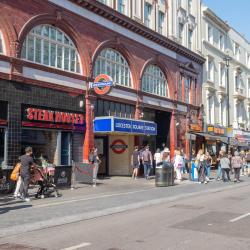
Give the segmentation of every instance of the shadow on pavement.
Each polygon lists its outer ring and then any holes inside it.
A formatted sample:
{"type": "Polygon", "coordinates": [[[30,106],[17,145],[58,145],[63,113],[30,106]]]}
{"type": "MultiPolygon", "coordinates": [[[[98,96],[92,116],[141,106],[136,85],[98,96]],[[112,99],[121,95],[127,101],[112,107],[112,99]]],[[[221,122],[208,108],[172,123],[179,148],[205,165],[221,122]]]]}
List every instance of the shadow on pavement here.
{"type": "Polygon", "coordinates": [[[31,204],[23,205],[25,204],[17,206],[9,207],[0,208],[0,215],[3,214],[4,214],[10,211],[15,210],[27,208],[33,207],[32,206],[31,204]]]}

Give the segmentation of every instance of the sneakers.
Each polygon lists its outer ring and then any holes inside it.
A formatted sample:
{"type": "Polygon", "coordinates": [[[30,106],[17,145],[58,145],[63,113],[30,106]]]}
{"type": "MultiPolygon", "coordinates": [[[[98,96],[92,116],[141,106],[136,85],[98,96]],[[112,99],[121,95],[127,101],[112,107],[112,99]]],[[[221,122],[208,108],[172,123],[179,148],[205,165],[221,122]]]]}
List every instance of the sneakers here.
{"type": "Polygon", "coordinates": [[[30,202],[30,198],[23,198],[22,200],[26,202],[30,202]]]}

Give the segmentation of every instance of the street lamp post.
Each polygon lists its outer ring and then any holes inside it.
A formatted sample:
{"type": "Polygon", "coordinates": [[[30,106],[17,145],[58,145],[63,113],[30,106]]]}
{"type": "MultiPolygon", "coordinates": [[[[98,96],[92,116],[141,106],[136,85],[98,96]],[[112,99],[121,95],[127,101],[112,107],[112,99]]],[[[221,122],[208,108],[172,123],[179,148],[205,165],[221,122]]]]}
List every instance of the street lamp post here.
{"type": "MultiPolygon", "coordinates": [[[[227,118],[228,116],[227,123],[229,129],[230,126],[230,111],[229,96],[230,98],[229,94],[230,96],[229,91],[229,64],[232,59],[228,54],[225,58],[222,59],[225,61],[225,62],[227,70],[227,118]]],[[[228,135],[228,151],[229,149],[230,139],[228,135]]]]}

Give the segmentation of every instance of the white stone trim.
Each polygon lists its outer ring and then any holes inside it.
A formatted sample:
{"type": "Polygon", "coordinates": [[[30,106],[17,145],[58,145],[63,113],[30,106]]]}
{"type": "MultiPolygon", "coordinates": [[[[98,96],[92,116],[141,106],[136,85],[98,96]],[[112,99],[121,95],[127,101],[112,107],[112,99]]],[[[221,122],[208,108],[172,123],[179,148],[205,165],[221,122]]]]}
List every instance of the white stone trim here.
{"type": "Polygon", "coordinates": [[[48,71],[44,71],[27,67],[23,67],[23,76],[29,78],[54,84],[77,89],[85,90],[86,88],[86,82],[85,82],[81,80],[75,79],[61,75],[47,72],[48,71]]]}
{"type": "Polygon", "coordinates": [[[80,7],[77,5],[72,3],[67,0],[48,0],[51,2],[76,14],[92,21],[111,30],[129,38],[157,51],[163,54],[172,58],[177,59],[177,54],[174,52],[149,40],[125,28],[121,27],[121,26],[110,21],[92,12],[80,7]]]}

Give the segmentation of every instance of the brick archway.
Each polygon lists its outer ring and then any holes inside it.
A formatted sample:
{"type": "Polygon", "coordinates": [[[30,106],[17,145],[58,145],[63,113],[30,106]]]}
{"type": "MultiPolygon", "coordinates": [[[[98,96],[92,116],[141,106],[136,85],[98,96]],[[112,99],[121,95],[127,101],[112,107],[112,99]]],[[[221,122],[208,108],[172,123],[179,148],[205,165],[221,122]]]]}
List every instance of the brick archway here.
{"type": "MultiPolygon", "coordinates": [[[[129,66],[131,73],[132,81],[134,90],[135,89],[137,89],[137,86],[139,82],[139,78],[138,69],[136,68],[136,64],[134,59],[132,55],[127,49],[124,44],[119,41],[119,39],[116,39],[112,40],[108,40],[103,42],[97,47],[92,56],[92,62],[93,68],[91,69],[95,70],[94,69],[95,62],[98,56],[101,52],[103,50],[109,48],[113,49],[119,52],[126,60],[129,66]]],[[[93,77],[93,70],[91,76],[93,77]]]]}
{"type": "Polygon", "coordinates": [[[57,13],[57,15],[53,15],[45,14],[39,15],[32,18],[28,21],[26,23],[21,30],[18,36],[18,41],[20,45],[18,51],[16,51],[16,54],[20,59],[21,55],[21,51],[23,42],[26,37],[31,30],[35,27],[42,24],[49,24],[54,26],[58,28],[68,35],[73,42],[76,47],[79,54],[82,68],[82,74],[88,77],[90,74],[90,65],[91,61],[87,48],[82,41],[81,37],[77,31],[63,18],[60,13],[57,13]]]}

